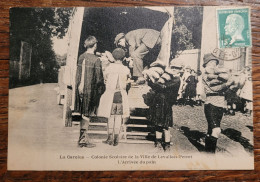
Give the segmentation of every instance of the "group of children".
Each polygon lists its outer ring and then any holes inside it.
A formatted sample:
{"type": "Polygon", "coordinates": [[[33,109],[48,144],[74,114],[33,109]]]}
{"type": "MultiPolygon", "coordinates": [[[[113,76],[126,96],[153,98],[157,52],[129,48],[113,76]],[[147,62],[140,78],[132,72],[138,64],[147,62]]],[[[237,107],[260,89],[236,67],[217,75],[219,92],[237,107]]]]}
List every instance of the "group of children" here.
{"type": "MultiPolygon", "coordinates": [[[[112,53],[106,52],[101,58],[96,56],[94,52],[97,46],[97,41],[95,37],[89,36],[85,42],[86,52],[81,55],[78,62],[77,77],[77,81],[78,105],[77,109],[82,113],[82,117],[80,135],[78,143],[80,147],[95,147],[95,144],[91,143],[88,134],[88,128],[91,117],[95,116],[107,118],[108,138],[102,142],[110,145],[117,146],[120,138],[120,132],[122,124],[126,122],[130,115],[128,100],[127,91],[131,76],[129,68],[123,65],[126,56],[125,51],[121,48],[116,48],[112,53]],[[108,60],[108,64],[104,64],[106,59],[108,60]]],[[[163,65],[157,64],[153,64],[149,71],[154,70],[159,71],[159,75],[156,71],[154,74],[158,74],[158,79],[153,80],[151,76],[146,77],[148,84],[152,89],[154,94],[149,101],[150,111],[148,117],[154,127],[155,139],[155,147],[162,147],[167,151],[170,147],[170,133],[169,129],[172,125],[172,106],[177,97],[178,90],[180,82],[179,77],[175,75],[175,73],[168,69],[163,65]]]]}
{"type": "Polygon", "coordinates": [[[238,88],[230,90],[226,95],[227,106],[225,111],[225,115],[235,115],[235,111],[239,111],[245,115],[246,116],[251,116],[252,114],[253,105],[252,100],[252,82],[251,71],[250,67],[246,66],[243,70],[236,74],[239,75],[240,79],[244,81],[244,84],[242,88],[238,88]]]}
{"type": "Polygon", "coordinates": [[[79,58],[76,76],[77,87],[76,108],[82,115],[82,118],[80,128],[80,135],[78,143],[79,147],[86,147],[90,148],[95,147],[95,144],[91,143],[88,134],[88,128],[91,117],[95,117],[97,116],[107,118],[108,138],[103,142],[114,146],[118,145],[120,132],[122,123],[129,117],[129,107],[126,89],[130,76],[130,72],[128,68],[122,64],[123,59],[125,56],[125,51],[120,48],[116,48],[108,57],[111,62],[105,69],[102,69],[102,63],[99,57],[94,54],[97,47],[97,39],[93,36],[89,36],[85,42],[86,51],[79,58]]]}
{"type": "MultiPolygon", "coordinates": [[[[205,151],[215,153],[217,140],[221,131],[220,125],[225,109],[227,105],[225,97],[229,90],[236,90],[244,99],[246,104],[249,105],[249,97],[245,97],[247,89],[251,87],[250,82],[239,80],[231,76],[226,69],[218,67],[219,59],[211,54],[205,54],[204,59],[204,73],[197,76],[190,72],[190,68],[186,68],[186,71],[182,74],[182,68],[174,65],[171,69],[162,64],[151,64],[149,69],[143,72],[145,79],[152,90],[143,96],[145,102],[149,107],[148,119],[154,127],[155,141],[155,147],[161,147],[165,150],[169,150],[170,146],[170,133],[169,128],[173,126],[172,107],[182,94],[182,98],[193,99],[200,96],[196,91],[196,85],[203,89],[206,97],[204,107],[205,116],[208,123],[208,129],[207,136],[205,140],[205,151]],[[184,96],[180,91],[180,87],[184,85],[184,82],[191,84],[186,86],[184,96]],[[245,89],[243,85],[248,85],[245,89]]],[[[107,118],[108,138],[103,143],[115,146],[119,144],[121,125],[126,122],[130,115],[128,100],[127,91],[131,76],[129,68],[123,65],[123,61],[126,56],[125,51],[121,48],[116,48],[110,55],[108,52],[106,56],[110,63],[103,67],[99,57],[94,54],[97,46],[97,41],[95,37],[89,36],[85,42],[86,52],[81,55],[78,62],[77,77],[78,109],[83,115],[78,146],[93,147],[96,145],[91,143],[88,137],[88,124],[91,116],[103,117],[107,118]]],[[[246,70],[244,74],[248,74],[250,70],[246,70]]]]}
{"type": "Polygon", "coordinates": [[[202,92],[203,92],[201,88],[202,88],[201,71],[195,72],[189,65],[182,70],[180,77],[181,77],[181,85],[178,92],[178,97],[177,102],[179,106],[188,105],[192,106],[193,107],[195,105],[201,106],[202,104],[202,92]]]}
{"type": "MultiPolygon", "coordinates": [[[[242,80],[246,80],[245,81],[244,87],[239,89],[238,87],[234,89],[229,89],[225,94],[225,99],[226,105],[224,109],[224,115],[235,115],[236,110],[247,116],[251,116],[252,110],[252,84],[251,69],[247,66],[241,71],[235,74],[242,80]]],[[[202,74],[200,70],[196,72],[188,66],[181,66],[180,69],[181,70],[180,74],[181,82],[180,87],[178,93],[177,103],[176,104],[180,106],[189,105],[193,107],[194,105],[201,106],[205,99],[205,95],[204,86],[202,80],[202,74]]],[[[231,75],[231,70],[224,70],[227,72],[231,75]]]]}

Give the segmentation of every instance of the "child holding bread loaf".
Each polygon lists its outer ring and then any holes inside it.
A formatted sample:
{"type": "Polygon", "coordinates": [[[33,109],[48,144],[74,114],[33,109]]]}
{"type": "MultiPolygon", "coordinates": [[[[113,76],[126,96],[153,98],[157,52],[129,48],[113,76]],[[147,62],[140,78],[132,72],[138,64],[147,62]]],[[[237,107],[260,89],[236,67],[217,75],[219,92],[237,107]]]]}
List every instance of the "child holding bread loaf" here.
{"type": "Polygon", "coordinates": [[[172,71],[172,70],[161,65],[162,66],[156,66],[151,68],[145,72],[145,77],[147,80],[149,86],[153,89],[148,94],[144,96],[145,101],[149,108],[149,113],[148,118],[153,124],[155,132],[155,147],[159,148],[163,147],[164,151],[170,150],[170,133],[169,128],[173,126],[172,106],[176,101],[180,84],[180,78],[177,72],[172,71]]]}
{"type": "Polygon", "coordinates": [[[232,79],[229,79],[230,76],[228,72],[225,68],[218,68],[217,66],[219,63],[219,59],[211,54],[205,54],[203,60],[204,62],[203,66],[205,69],[202,79],[203,84],[205,89],[206,99],[204,107],[204,111],[208,125],[208,130],[207,135],[205,139],[205,151],[211,153],[215,153],[218,138],[221,132],[220,125],[226,105],[225,97],[225,93],[228,89],[233,83],[232,79]]]}

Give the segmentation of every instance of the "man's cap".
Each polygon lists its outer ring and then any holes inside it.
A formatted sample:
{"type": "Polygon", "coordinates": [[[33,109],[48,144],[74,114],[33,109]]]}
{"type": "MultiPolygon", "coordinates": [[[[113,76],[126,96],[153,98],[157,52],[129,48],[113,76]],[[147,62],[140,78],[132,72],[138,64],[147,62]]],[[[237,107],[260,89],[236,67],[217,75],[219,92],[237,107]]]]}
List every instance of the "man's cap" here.
{"type": "Polygon", "coordinates": [[[112,53],[112,54],[116,61],[117,60],[123,60],[123,59],[125,56],[125,51],[121,48],[116,48],[112,53]]]}
{"type": "Polygon", "coordinates": [[[89,37],[85,40],[84,45],[85,48],[89,48],[94,46],[94,44],[96,44],[98,42],[96,38],[97,37],[91,36],[87,36],[89,37]]]}
{"type": "Polygon", "coordinates": [[[115,44],[117,45],[120,39],[124,38],[125,36],[125,34],[123,33],[118,33],[120,34],[116,35],[114,43],[115,44]]]}
{"type": "Polygon", "coordinates": [[[219,62],[218,58],[213,55],[214,54],[209,53],[207,54],[205,54],[203,60],[204,64],[203,62],[203,67],[206,67],[206,65],[209,61],[214,60],[218,61],[217,62],[217,66],[219,63],[219,62]]]}

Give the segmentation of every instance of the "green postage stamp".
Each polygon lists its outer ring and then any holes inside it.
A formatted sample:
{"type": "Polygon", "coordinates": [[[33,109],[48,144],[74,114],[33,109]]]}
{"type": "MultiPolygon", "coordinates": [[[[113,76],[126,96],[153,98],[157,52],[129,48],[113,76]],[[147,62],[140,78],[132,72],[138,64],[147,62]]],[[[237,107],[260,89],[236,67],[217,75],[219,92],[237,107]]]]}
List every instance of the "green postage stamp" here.
{"type": "Polygon", "coordinates": [[[250,17],[250,8],[248,7],[244,8],[240,7],[242,8],[219,9],[215,10],[217,11],[218,35],[218,42],[219,48],[226,48],[231,47],[229,48],[242,47],[247,47],[252,46],[251,34],[250,17]]]}

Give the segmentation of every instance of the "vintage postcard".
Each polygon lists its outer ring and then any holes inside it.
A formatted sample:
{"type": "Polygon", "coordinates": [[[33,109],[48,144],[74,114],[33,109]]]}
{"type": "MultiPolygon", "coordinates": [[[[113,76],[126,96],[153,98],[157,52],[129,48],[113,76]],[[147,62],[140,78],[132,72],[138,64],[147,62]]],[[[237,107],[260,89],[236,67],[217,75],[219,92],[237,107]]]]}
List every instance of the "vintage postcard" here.
{"type": "Polygon", "coordinates": [[[254,166],[252,76],[250,7],[105,7],[43,8],[10,8],[10,66],[8,144],[8,170],[45,170],[88,171],[133,170],[253,170],[254,166]]]}

